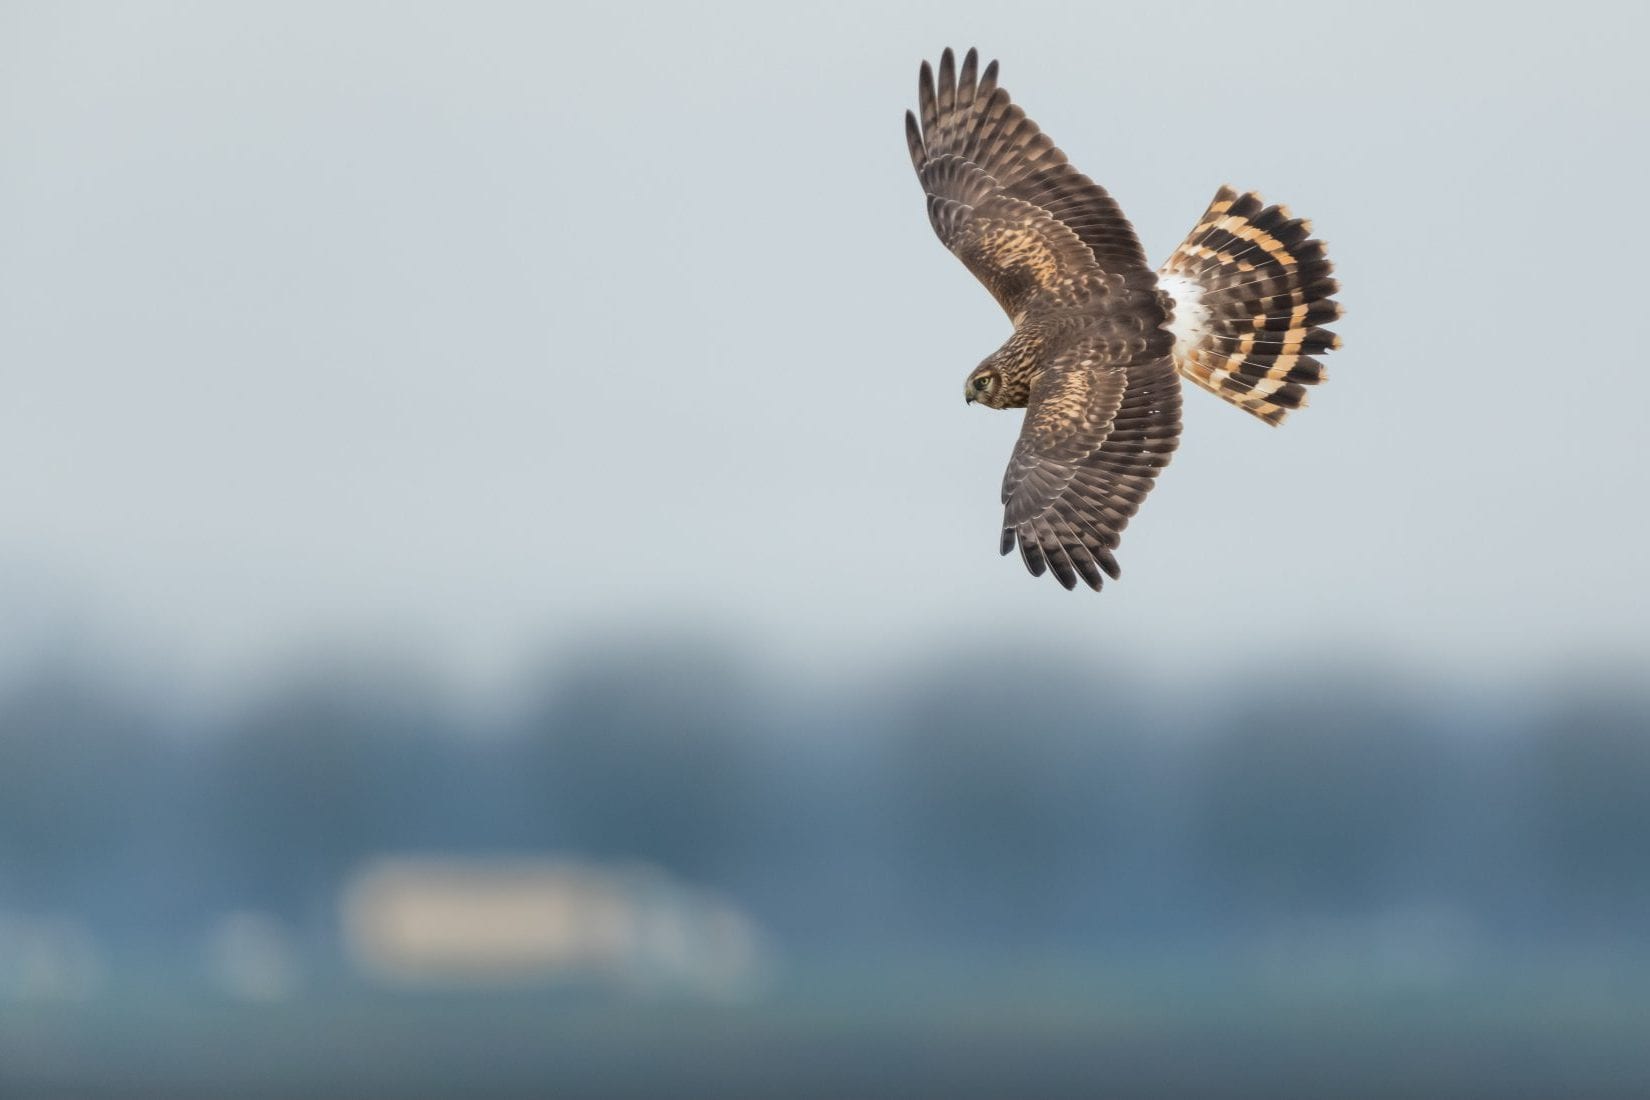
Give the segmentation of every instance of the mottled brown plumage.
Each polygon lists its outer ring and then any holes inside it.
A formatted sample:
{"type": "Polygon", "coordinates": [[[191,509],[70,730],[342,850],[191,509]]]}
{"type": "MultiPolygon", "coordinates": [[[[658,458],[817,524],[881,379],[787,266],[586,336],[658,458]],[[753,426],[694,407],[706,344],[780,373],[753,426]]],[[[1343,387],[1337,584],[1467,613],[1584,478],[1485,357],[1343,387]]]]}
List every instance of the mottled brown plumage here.
{"type": "Polygon", "coordinates": [[[936,75],[925,61],[919,74],[918,113],[906,115],[906,138],[934,230],[995,298],[1015,324],[1010,339],[969,374],[964,397],[994,408],[1028,409],[1003,484],[1003,554],[1017,546],[1033,575],[1051,571],[1068,590],[1080,580],[1097,590],[1120,573],[1114,553],[1123,530],[1176,448],[1180,427],[1180,373],[1271,423],[1301,403],[1302,386],[1321,379],[1321,367],[1308,355],[1339,343],[1318,324],[1339,313],[1321,242],[1307,240],[1308,227],[1282,210],[1224,189],[1160,275],[1150,267],[1132,227],[1106,191],[1076,169],[997,84],[997,62],[979,72],[977,52],[969,50],[959,69],[947,48],[936,75]]]}

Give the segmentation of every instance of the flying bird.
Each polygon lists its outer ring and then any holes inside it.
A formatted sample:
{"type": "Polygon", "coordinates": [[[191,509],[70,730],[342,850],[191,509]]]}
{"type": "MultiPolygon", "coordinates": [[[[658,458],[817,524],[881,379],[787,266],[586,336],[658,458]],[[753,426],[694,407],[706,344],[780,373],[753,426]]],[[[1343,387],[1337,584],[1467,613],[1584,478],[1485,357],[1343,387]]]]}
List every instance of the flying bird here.
{"type": "Polygon", "coordinates": [[[936,235],[991,292],[1013,322],[1013,334],[965,378],[965,400],[990,407],[1027,409],[1002,486],[1001,553],[1018,549],[1033,576],[1051,572],[1068,591],[1080,580],[1096,591],[1120,574],[1115,552],[1122,532],[1177,447],[1183,377],[1274,426],[1306,402],[1306,388],[1325,378],[1317,355],[1341,343],[1322,325],[1340,316],[1330,262],[1307,222],[1251,193],[1222,187],[1190,233],[1158,271],[1150,267],[1133,228],[1107,191],[1080,172],[999,85],[997,61],[979,71],[977,51],[969,49],[959,68],[947,48],[935,73],[925,60],[920,68],[917,113],[905,113],[907,143],[936,235]]]}

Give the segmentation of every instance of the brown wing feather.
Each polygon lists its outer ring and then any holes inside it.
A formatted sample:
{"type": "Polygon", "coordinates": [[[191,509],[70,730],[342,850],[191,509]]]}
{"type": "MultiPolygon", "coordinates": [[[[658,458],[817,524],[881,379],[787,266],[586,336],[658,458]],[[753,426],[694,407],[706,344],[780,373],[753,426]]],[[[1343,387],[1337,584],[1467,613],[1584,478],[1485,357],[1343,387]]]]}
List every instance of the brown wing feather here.
{"type": "MultiPolygon", "coordinates": [[[[977,79],[978,55],[969,49],[959,74],[949,48],[942,54],[937,85],[932,69],[924,61],[919,78],[919,114],[906,113],[907,138],[913,162],[929,196],[931,212],[936,199],[975,206],[980,193],[971,185],[959,193],[951,188],[967,181],[956,171],[925,172],[926,164],[952,157],[979,170],[997,193],[1027,204],[1067,230],[1087,250],[1100,272],[1122,277],[1126,285],[1150,288],[1153,278],[1133,228],[1106,191],[1077,169],[997,83],[997,62],[991,62],[977,79]]],[[[971,262],[970,270],[992,285],[971,262]]],[[[1065,271],[1068,282],[1077,272],[1065,271]]]]}
{"type": "Polygon", "coordinates": [[[1180,388],[1171,359],[1163,358],[1126,366],[1110,365],[1099,350],[1087,346],[1070,353],[1038,376],[1032,387],[1030,404],[1003,483],[1004,520],[1001,552],[1006,554],[1018,543],[1027,568],[1036,576],[1051,568],[1064,588],[1073,588],[1079,577],[1095,591],[1102,587],[1102,574],[1116,579],[1121,571],[1113,554],[1124,528],[1152,487],[1158,470],[1167,464],[1177,444],[1180,428],[1180,388]]]}
{"type": "Polygon", "coordinates": [[[950,154],[927,160],[919,170],[928,198],[929,217],[939,238],[990,291],[1009,316],[1016,318],[1037,306],[1077,306],[1108,290],[1108,278],[1095,262],[1090,251],[1075,234],[1038,207],[1003,193],[991,178],[976,166],[950,154]]]}

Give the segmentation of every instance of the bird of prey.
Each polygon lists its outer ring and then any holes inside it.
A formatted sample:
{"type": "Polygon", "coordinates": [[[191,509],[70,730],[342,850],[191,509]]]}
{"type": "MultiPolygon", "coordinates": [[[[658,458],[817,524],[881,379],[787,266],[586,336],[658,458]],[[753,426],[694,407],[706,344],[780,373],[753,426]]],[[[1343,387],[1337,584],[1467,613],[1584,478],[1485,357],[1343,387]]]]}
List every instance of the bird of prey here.
{"type": "Polygon", "coordinates": [[[1180,433],[1181,376],[1274,426],[1305,403],[1306,387],[1325,378],[1317,355],[1340,344],[1323,326],[1340,315],[1330,262],[1307,222],[1253,194],[1222,187],[1196,225],[1163,266],[1154,273],[1128,220],[1105,189],[1080,172],[999,85],[996,61],[979,70],[977,52],[970,48],[959,67],[947,48],[935,73],[925,60],[920,68],[917,113],[905,113],[908,146],[937,236],[985,286],[1013,321],[1013,335],[966,376],[966,402],[1027,410],[1003,483],[1002,554],[1017,546],[1032,575],[1051,572],[1068,591],[1080,580],[1097,591],[1120,571],[1114,554],[1122,531],[1171,457],[1180,433]]]}

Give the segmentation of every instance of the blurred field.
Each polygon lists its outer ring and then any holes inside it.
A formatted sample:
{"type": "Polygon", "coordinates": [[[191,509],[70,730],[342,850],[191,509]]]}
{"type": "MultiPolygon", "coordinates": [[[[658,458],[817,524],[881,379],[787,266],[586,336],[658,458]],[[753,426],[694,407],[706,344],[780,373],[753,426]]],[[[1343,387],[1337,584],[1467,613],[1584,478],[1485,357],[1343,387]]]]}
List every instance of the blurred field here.
{"type": "Polygon", "coordinates": [[[1284,973],[1233,973],[1175,961],[1119,968],[1065,958],[1021,963],[959,959],[918,969],[849,967],[793,974],[760,1006],[697,1006],[538,996],[441,999],[332,996],[279,1007],[237,1006],[134,993],[98,1005],[0,1012],[1,1083],[7,1096],[582,1096],[1087,1096],[1586,1097],[1641,1097],[1650,1093],[1648,961],[1611,964],[1605,974],[1563,966],[1533,970],[1515,960],[1445,988],[1391,988],[1375,973],[1327,985],[1284,973]]]}

